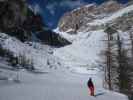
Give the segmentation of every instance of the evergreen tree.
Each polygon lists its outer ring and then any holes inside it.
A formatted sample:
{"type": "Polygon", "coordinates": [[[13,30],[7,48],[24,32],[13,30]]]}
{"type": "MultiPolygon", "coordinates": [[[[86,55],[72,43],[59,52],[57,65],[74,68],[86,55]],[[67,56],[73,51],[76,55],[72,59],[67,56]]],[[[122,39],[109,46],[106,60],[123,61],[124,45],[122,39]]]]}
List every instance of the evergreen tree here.
{"type": "Polygon", "coordinates": [[[107,33],[107,40],[105,40],[106,42],[107,47],[105,51],[105,69],[104,67],[105,75],[105,81],[107,82],[108,86],[108,87],[111,91],[113,88],[112,84],[113,82],[113,72],[114,74],[113,69],[115,67],[115,63],[114,60],[115,62],[114,54],[114,50],[113,50],[115,43],[114,45],[114,40],[113,35],[117,32],[114,28],[110,26],[106,26],[105,32],[107,33]]]}

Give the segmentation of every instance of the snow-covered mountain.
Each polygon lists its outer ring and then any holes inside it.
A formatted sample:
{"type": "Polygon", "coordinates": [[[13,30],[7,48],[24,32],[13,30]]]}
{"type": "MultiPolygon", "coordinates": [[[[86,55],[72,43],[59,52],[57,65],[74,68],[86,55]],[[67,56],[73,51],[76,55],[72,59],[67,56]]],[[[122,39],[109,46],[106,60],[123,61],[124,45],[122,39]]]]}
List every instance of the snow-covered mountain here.
{"type": "MultiPolygon", "coordinates": [[[[54,30],[54,31],[58,32],[61,36],[72,42],[72,45],[71,45],[55,50],[54,55],[58,57],[63,61],[65,66],[70,67],[83,67],[89,69],[99,69],[100,67],[100,62],[105,59],[101,57],[101,53],[107,48],[107,34],[106,30],[109,26],[110,27],[117,32],[117,33],[118,34],[113,36],[115,42],[116,40],[117,42],[117,35],[121,36],[120,37],[120,39],[124,48],[127,52],[128,57],[131,57],[132,53],[131,55],[132,42],[129,40],[133,39],[131,38],[133,30],[133,18],[132,20],[133,14],[133,7],[132,3],[128,5],[120,5],[113,1],[110,2],[110,1],[100,6],[102,8],[103,5],[104,10],[103,8],[102,10],[98,7],[92,4],[93,5],[84,6],[73,11],[67,13],[62,17],[60,22],[58,28],[54,30]],[[100,12],[100,15],[96,13],[96,15],[94,9],[98,9],[98,8],[100,9],[95,11],[97,11],[101,10],[102,12],[103,13],[100,12]],[[110,5],[114,4],[115,4],[114,7],[110,5]],[[88,8],[90,9],[91,8],[93,10],[87,10],[88,8]],[[108,12],[103,12],[105,10],[108,12]],[[85,13],[84,14],[85,11],[89,11],[85,13]],[[108,5],[107,8],[105,5],[108,5]],[[109,5],[112,7],[108,7],[109,5]]],[[[114,90],[118,91],[116,87],[114,85],[114,90]]],[[[130,95],[129,91],[127,94],[130,95]]],[[[118,49],[117,47],[114,48],[118,49]]]]}
{"type": "MultiPolygon", "coordinates": [[[[88,62],[84,62],[86,61],[88,57],[84,59],[75,66],[75,63],[71,63],[74,61],[74,56],[72,55],[68,55],[68,53],[65,54],[65,56],[61,54],[64,52],[63,48],[54,50],[54,49],[47,45],[42,45],[39,43],[24,43],[20,41],[13,37],[11,37],[3,33],[0,33],[0,45],[5,49],[13,53],[14,56],[24,55],[25,59],[29,59],[33,61],[33,64],[35,68],[35,70],[28,71],[20,69],[18,70],[13,69],[14,66],[11,66],[6,60],[6,59],[0,57],[0,99],[3,100],[35,100],[39,99],[40,100],[50,100],[54,99],[59,100],[68,100],[66,99],[73,100],[87,100],[89,97],[89,100],[111,100],[115,99],[120,100],[127,100],[127,98],[125,95],[113,92],[103,89],[102,84],[103,84],[102,79],[102,73],[95,69],[90,69],[86,70],[83,66],[83,60],[84,64],[88,64],[88,62]],[[87,85],[86,85],[88,78],[88,77],[92,77],[94,81],[96,90],[95,91],[95,97],[89,96],[88,91],[87,85]],[[67,54],[71,60],[71,61],[67,67],[65,69],[66,65],[63,60],[59,57],[62,56],[67,57],[67,54]],[[56,56],[52,55],[52,52],[55,52],[56,56]],[[56,52],[59,50],[61,52],[56,52]],[[29,72],[33,72],[34,73],[29,73],[29,72]],[[81,65],[80,67],[78,66],[81,65]]],[[[86,50],[85,46],[88,41],[84,39],[87,36],[84,36],[82,41],[83,42],[79,41],[84,44],[82,50],[83,52],[87,52],[83,50],[86,50]]],[[[66,50],[71,50],[73,55],[74,54],[75,49],[70,46],[70,48],[66,46],[66,50]]],[[[78,60],[79,60],[83,59],[81,58],[77,56],[78,60]]],[[[80,53],[81,49],[76,52],[76,53],[80,53]]],[[[78,48],[78,43],[77,45],[75,44],[78,48]]]]}
{"type": "MultiPolygon", "coordinates": [[[[69,12],[66,14],[64,15],[69,15],[67,16],[63,16],[60,22],[58,28],[54,30],[54,31],[58,32],[61,36],[72,42],[72,45],[67,46],[56,51],[61,53],[60,50],[63,51],[67,51],[63,54],[68,54],[66,58],[66,59],[62,56],[65,60],[70,61],[68,60],[72,61],[69,57],[69,52],[71,56],[72,55],[75,55],[72,57],[78,58],[77,56],[83,55],[84,56],[79,58],[83,58],[79,61],[85,60],[89,63],[92,61],[90,60],[95,60],[91,62],[95,63],[99,59],[95,59],[96,58],[97,58],[99,53],[103,47],[105,46],[103,41],[101,40],[104,40],[106,35],[105,30],[107,25],[109,25],[115,27],[118,32],[119,30],[119,32],[123,38],[129,38],[129,31],[133,30],[131,29],[132,25],[133,21],[132,22],[133,10],[133,5],[125,6],[120,6],[113,1],[109,2],[106,2],[108,3],[104,4],[103,3],[104,7],[103,8],[107,10],[107,14],[104,12],[100,14],[105,16],[99,17],[99,14],[94,16],[95,10],[92,11],[89,10],[87,11],[91,13],[85,14],[81,13],[85,10],[82,9],[90,9],[90,8],[94,9],[99,9],[94,7],[96,6],[94,5],[90,5],[76,9],[73,11],[69,13],[69,12]],[[76,31],[78,32],[74,32],[75,28],[71,27],[76,25],[76,22],[73,22],[70,20],[74,19],[75,18],[76,20],[77,17],[81,16],[81,15],[85,17],[80,18],[86,22],[84,24],[83,22],[76,31]],[[84,20],[84,18],[90,18],[89,15],[91,14],[93,14],[95,19],[92,18],[91,20],[84,20]],[[74,17],[73,16],[75,15],[76,11],[78,12],[76,18],[74,17]],[[106,7],[104,6],[110,5],[111,7],[112,8],[106,7]],[[115,3],[116,6],[112,7],[111,5],[113,5],[115,3]],[[73,25],[71,26],[70,25],[71,23],[73,25]],[[116,9],[116,7],[117,7],[119,8],[116,9]],[[63,23],[63,25],[61,24],[60,23],[63,23]],[[68,50],[70,49],[73,49],[71,50],[68,50]],[[80,50],[81,54],[79,52],[80,50]],[[68,49],[65,48],[70,48],[68,49]],[[69,18],[67,17],[69,16],[69,18]],[[99,52],[97,52],[98,50],[99,52]],[[94,57],[94,59],[92,58],[94,57]],[[78,54],[80,55],[77,55],[78,54]]],[[[96,10],[97,12],[99,10],[96,10]]],[[[80,19],[78,20],[79,22],[80,20],[80,19]]],[[[100,7],[102,7],[101,5],[100,7]]]]}
{"type": "MultiPolygon", "coordinates": [[[[74,31],[76,30],[80,30],[81,28],[81,31],[87,28],[88,28],[88,23],[91,22],[92,22],[97,19],[101,20],[102,19],[111,15],[115,12],[124,7],[124,5],[120,4],[115,1],[113,1],[111,0],[111,1],[103,3],[104,4],[99,5],[93,4],[89,4],[85,6],[79,7],[79,8],[74,10],[71,12],[65,13],[60,20],[58,26],[60,31],[66,31],[70,29],[73,29],[74,31]]],[[[72,30],[71,34],[73,32],[72,30]]]]}
{"type": "MultiPolygon", "coordinates": [[[[105,29],[109,26],[117,31],[117,33],[124,42],[122,42],[126,44],[130,44],[130,38],[129,33],[133,31],[132,25],[132,21],[133,13],[132,15],[133,8],[130,4],[127,6],[119,4],[113,1],[109,1],[100,6],[97,6],[93,4],[84,6],[64,15],[59,23],[59,27],[54,30],[57,34],[59,36],[73,44],[58,48],[54,48],[48,45],[44,45],[40,43],[32,42],[22,42],[14,37],[9,36],[5,33],[0,33],[0,49],[7,51],[9,54],[4,57],[0,57],[0,99],[3,100],[38,100],[36,99],[43,100],[67,100],[100,100],[127,100],[127,97],[125,95],[110,91],[104,89],[103,87],[109,88],[103,85],[106,85],[103,80],[104,77],[103,72],[101,69],[102,68],[99,62],[103,62],[103,58],[100,55],[103,50],[106,49],[106,43],[105,43],[107,35],[105,29]],[[89,76],[94,80],[95,88],[95,97],[88,96],[88,89],[86,85],[89,76]],[[18,64],[13,66],[7,58],[11,56],[14,59],[14,56],[18,64]],[[34,66],[30,70],[21,63],[23,60],[27,65],[27,61],[31,63],[27,66],[29,67],[34,66]],[[14,83],[14,75],[15,79],[20,80],[20,84],[8,85],[14,83]],[[25,70],[18,69],[16,72],[15,67],[20,67],[25,70]],[[33,73],[36,72],[40,74],[33,73]],[[27,68],[28,72],[25,69],[27,68]],[[123,24],[126,23],[126,25],[123,24]],[[35,91],[32,90],[35,89],[35,91]]],[[[128,45],[124,45],[124,47],[129,49],[131,47],[128,45]]],[[[14,61],[12,62],[14,65],[14,61]]]]}
{"type": "MultiPolygon", "coordinates": [[[[51,28],[56,28],[59,20],[62,15],[66,12],[68,12],[76,8],[87,4],[94,3],[95,3],[99,5],[104,2],[105,2],[110,0],[27,0],[28,4],[29,4],[33,7],[31,8],[40,13],[41,13],[41,14],[43,18],[45,23],[51,28]]],[[[120,3],[127,3],[132,0],[114,0],[117,1],[120,3]]]]}

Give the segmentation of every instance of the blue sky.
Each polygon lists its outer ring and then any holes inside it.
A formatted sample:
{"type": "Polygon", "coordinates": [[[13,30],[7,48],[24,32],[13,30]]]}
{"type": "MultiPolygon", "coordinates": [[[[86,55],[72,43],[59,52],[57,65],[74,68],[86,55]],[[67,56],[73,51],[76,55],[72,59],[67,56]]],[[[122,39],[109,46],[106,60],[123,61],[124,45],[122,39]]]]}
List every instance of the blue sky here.
{"type": "MultiPolygon", "coordinates": [[[[27,0],[30,5],[32,5],[32,8],[33,6],[35,10],[36,8],[36,12],[40,13],[42,16],[44,23],[48,25],[50,29],[51,28],[56,28],[56,27],[61,16],[66,12],[71,11],[71,10],[80,6],[85,5],[91,3],[95,3],[100,4],[106,1],[109,1],[107,0],[27,0]]],[[[129,1],[127,0],[116,0],[121,3],[125,3],[129,1]]]]}

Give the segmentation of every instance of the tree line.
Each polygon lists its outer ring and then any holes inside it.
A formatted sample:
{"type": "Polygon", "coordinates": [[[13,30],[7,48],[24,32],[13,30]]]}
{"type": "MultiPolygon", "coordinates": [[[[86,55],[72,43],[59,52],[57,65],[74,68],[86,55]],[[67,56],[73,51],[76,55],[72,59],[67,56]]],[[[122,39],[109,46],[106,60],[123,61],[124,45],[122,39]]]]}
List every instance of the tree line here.
{"type": "Polygon", "coordinates": [[[104,50],[102,51],[103,63],[102,61],[104,72],[104,77],[105,75],[104,82],[104,87],[110,89],[108,90],[113,90],[118,92],[123,93],[129,96],[129,99],[131,99],[133,95],[133,76],[133,29],[131,28],[129,32],[128,31],[127,36],[123,36],[128,38],[122,38],[124,37],[121,35],[125,34],[117,30],[114,26],[108,25],[107,25],[105,29],[106,37],[106,38],[107,39],[103,40],[106,46],[104,50]]]}

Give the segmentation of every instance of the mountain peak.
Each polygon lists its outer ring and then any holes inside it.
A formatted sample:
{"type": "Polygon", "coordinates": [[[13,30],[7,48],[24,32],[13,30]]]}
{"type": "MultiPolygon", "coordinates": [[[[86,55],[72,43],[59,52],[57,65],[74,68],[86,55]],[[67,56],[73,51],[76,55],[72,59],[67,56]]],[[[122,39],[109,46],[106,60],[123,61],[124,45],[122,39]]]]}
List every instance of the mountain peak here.
{"type": "Polygon", "coordinates": [[[72,29],[73,31],[71,33],[77,32],[75,31],[78,30],[84,26],[88,24],[87,23],[97,19],[102,19],[102,18],[110,16],[112,14],[120,9],[124,7],[125,6],[115,1],[111,0],[111,1],[106,2],[100,5],[92,4],[87,5],[79,7],[79,8],[73,10],[73,11],[65,13],[62,17],[60,21],[59,22],[58,26],[60,31],[67,31],[68,29],[72,29]]]}

